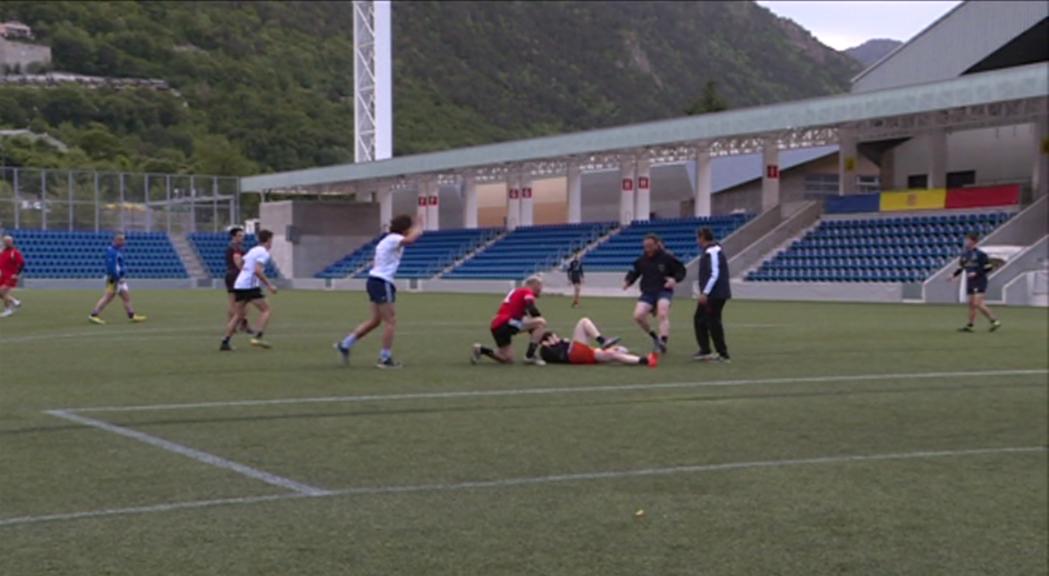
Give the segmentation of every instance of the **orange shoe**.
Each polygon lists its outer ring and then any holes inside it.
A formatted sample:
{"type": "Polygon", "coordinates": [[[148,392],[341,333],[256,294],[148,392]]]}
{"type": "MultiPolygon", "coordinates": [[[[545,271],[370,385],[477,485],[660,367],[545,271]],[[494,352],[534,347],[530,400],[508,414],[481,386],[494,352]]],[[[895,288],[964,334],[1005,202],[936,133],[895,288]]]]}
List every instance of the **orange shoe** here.
{"type": "Polygon", "coordinates": [[[647,362],[648,362],[647,366],[650,368],[654,368],[658,367],[660,357],[658,353],[652,352],[647,357],[647,362]]]}

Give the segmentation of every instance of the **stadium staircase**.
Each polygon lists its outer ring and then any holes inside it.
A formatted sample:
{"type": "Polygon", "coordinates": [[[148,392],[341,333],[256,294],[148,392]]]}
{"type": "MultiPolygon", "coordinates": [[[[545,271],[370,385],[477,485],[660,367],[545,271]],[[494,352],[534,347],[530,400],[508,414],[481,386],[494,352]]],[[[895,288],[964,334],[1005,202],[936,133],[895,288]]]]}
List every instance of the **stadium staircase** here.
{"type": "Polygon", "coordinates": [[[569,255],[575,253],[607,234],[615,225],[610,222],[518,227],[476,254],[470,259],[443,275],[447,279],[522,279],[538,271],[550,269],[569,255]]]}
{"type": "MultiPolygon", "coordinates": [[[[9,231],[26,257],[27,263],[23,276],[28,279],[79,279],[100,278],[105,275],[105,251],[112,242],[113,232],[103,232],[17,230],[9,231]]],[[[129,277],[135,279],[182,279],[188,277],[186,270],[167,235],[159,232],[131,232],[126,234],[125,258],[129,277]]]]}
{"type": "MultiPolygon", "coordinates": [[[[224,278],[226,270],[225,252],[229,242],[229,235],[225,233],[192,233],[187,236],[188,242],[196,252],[206,271],[207,275],[213,278],[224,278]]],[[[272,260],[266,266],[265,274],[270,278],[277,279],[282,277],[279,270],[272,260]]],[[[249,250],[257,245],[257,238],[252,234],[246,234],[243,245],[245,250],[249,250]]]]}
{"type": "Polygon", "coordinates": [[[503,230],[497,235],[493,237],[483,244],[480,245],[475,249],[449,265],[443,270],[435,276],[435,279],[443,278],[444,276],[456,268],[464,264],[469,260],[506,236],[510,231],[503,230]]]}
{"type": "Polygon", "coordinates": [[[196,281],[209,279],[209,275],[203,263],[196,252],[191,245],[187,237],[180,235],[168,234],[169,239],[190,278],[196,281]]]}
{"type": "Polygon", "coordinates": [[[905,283],[922,281],[941,269],[960,252],[963,235],[970,232],[988,234],[1011,217],[1006,211],[952,214],[920,215],[901,217],[834,218],[823,219],[818,225],[746,276],[747,282],[856,282],[905,283]]]}
{"type": "MultiPolygon", "coordinates": [[[[397,274],[398,278],[413,279],[426,279],[434,277],[463,256],[472,252],[500,233],[500,229],[485,228],[481,229],[457,229],[425,232],[414,244],[406,247],[397,274]]],[[[359,279],[366,278],[370,267],[365,264],[352,276],[359,279]]],[[[368,259],[369,264],[374,253],[374,246],[368,259]]]]}
{"type": "Polygon", "coordinates": [[[681,261],[687,263],[698,255],[699,250],[696,240],[696,232],[699,227],[710,227],[718,238],[725,238],[748,221],[750,215],[739,214],[735,215],[692,218],[664,219],[640,222],[636,221],[616,234],[609,236],[606,241],[600,244],[586,254],[582,260],[586,272],[598,272],[607,271],[622,272],[629,268],[640,253],[642,242],[645,236],[653,233],[660,236],[668,250],[675,254],[681,261]]]}
{"type": "Polygon", "coordinates": [[[316,278],[325,279],[334,279],[345,278],[353,276],[360,272],[370,265],[374,252],[375,247],[383,235],[379,235],[314,275],[316,278]]]}

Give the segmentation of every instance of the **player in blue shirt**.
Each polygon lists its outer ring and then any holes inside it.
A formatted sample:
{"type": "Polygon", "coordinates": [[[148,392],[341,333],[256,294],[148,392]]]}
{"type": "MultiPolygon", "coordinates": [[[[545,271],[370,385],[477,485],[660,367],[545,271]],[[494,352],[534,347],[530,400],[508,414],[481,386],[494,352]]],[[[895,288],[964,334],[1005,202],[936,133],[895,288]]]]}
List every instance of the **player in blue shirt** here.
{"type": "Polygon", "coordinates": [[[966,236],[963,252],[959,261],[959,267],[947,281],[952,281],[960,276],[964,271],[966,283],[966,292],[969,297],[969,310],[968,323],[958,331],[962,332],[973,332],[973,324],[978,310],[991,322],[990,331],[994,332],[1001,327],[1001,323],[993,314],[985,302],[985,295],[988,283],[988,276],[993,268],[986,253],[976,247],[980,237],[975,233],[971,233],[966,236]]]}
{"type": "Polygon", "coordinates": [[[135,313],[132,304],[128,286],[125,279],[126,269],[124,254],[124,248],[126,241],[124,234],[119,233],[114,236],[112,245],[107,248],[106,257],[106,287],[105,292],[92,311],[89,317],[89,321],[95,324],[103,325],[107,323],[98,316],[112,301],[119,294],[129,320],[136,323],[146,321],[146,317],[135,313]]]}

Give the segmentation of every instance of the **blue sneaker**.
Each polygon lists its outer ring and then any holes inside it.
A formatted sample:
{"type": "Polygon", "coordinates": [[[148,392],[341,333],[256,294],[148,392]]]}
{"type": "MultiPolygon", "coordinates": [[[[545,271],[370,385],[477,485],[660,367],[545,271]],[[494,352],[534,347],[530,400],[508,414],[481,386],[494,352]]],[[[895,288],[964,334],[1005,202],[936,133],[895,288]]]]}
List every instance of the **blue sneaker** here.
{"type": "Polygon", "coordinates": [[[341,364],[345,366],[349,365],[350,357],[350,349],[342,346],[341,342],[336,342],[332,347],[339,352],[341,364]]]}
{"type": "Polygon", "coordinates": [[[395,361],[392,357],[389,357],[385,359],[379,359],[376,365],[377,368],[384,369],[397,369],[402,368],[402,364],[395,361]]]}

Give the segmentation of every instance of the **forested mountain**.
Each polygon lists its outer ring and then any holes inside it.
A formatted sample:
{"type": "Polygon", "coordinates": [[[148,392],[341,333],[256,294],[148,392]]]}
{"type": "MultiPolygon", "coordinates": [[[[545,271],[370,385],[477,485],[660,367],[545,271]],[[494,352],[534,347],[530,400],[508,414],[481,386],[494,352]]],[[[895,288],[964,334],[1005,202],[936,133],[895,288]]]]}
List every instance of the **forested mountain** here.
{"type": "Polygon", "coordinates": [[[842,51],[857,60],[864,68],[868,67],[887,55],[904,43],[900,41],[891,39],[872,39],[860,45],[842,51]]]}
{"type": "MultiPolygon", "coordinates": [[[[72,147],[65,155],[39,144],[2,142],[0,152],[6,163],[237,174],[290,169],[352,161],[353,100],[352,11],[349,2],[0,2],[0,20],[18,19],[32,26],[39,41],[52,46],[55,70],[102,76],[156,78],[166,80],[174,90],[0,87],[0,128],[26,128],[56,136],[72,147]]],[[[404,154],[691,114],[715,89],[718,101],[738,107],[845,91],[848,80],[860,68],[852,59],[820,44],[807,31],[751,2],[394,2],[395,152],[404,154]]]]}

